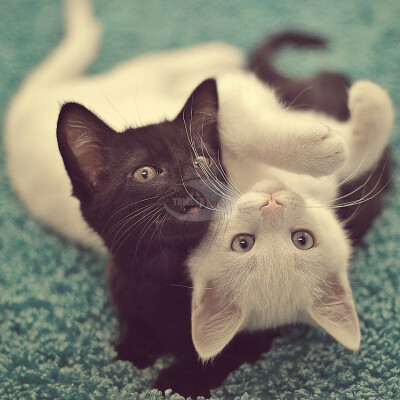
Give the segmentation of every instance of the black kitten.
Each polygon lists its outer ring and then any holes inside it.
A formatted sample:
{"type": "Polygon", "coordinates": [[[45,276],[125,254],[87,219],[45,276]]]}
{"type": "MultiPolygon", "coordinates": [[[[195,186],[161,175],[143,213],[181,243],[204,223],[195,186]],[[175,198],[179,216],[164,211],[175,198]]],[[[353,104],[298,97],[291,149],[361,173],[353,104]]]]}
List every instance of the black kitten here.
{"type": "Polygon", "coordinates": [[[74,103],[65,104],[60,111],[57,129],[59,148],[73,186],[73,194],[80,200],[82,213],[87,222],[104,240],[112,255],[109,273],[109,287],[121,321],[121,338],[116,347],[119,359],[132,361],[136,366],[143,368],[151,364],[162,354],[177,355],[177,361],[161,373],[154,385],[159,389],[172,389],[184,395],[210,395],[210,389],[220,385],[228,374],[244,362],[255,361],[261,353],[268,350],[273,334],[239,335],[226,351],[211,364],[203,365],[195,352],[191,338],[191,287],[184,265],[188,253],[200,240],[205,233],[212,215],[209,189],[200,163],[207,164],[208,172],[222,182],[221,169],[217,162],[219,147],[217,122],[218,100],[215,80],[206,80],[194,91],[175,120],[125,131],[121,133],[115,132],[100,119],[81,105],[74,103]]]}

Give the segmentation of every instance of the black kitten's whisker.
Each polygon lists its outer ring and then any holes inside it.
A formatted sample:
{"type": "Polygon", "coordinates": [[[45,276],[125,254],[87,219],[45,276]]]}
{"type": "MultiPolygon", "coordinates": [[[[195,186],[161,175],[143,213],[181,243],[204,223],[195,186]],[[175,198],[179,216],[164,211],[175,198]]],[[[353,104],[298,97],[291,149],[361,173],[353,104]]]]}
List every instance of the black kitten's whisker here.
{"type": "MultiPolygon", "coordinates": [[[[118,220],[111,228],[104,237],[106,239],[114,232],[118,229],[120,230],[123,229],[126,224],[136,217],[144,213],[150,209],[154,207],[157,207],[157,204],[153,204],[145,206],[144,206],[129,213],[124,217],[123,218],[118,220]]],[[[118,235],[119,231],[115,234],[118,235]]]]}
{"type": "Polygon", "coordinates": [[[119,244],[118,250],[130,235],[133,232],[129,232],[138,224],[141,224],[143,220],[145,220],[155,212],[158,211],[152,207],[151,207],[145,215],[143,216],[138,220],[137,220],[124,231],[123,231],[121,235],[120,233],[124,227],[130,223],[134,218],[133,216],[128,222],[126,222],[119,230],[115,235],[113,241],[111,245],[111,250],[113,251],[115,247],[125,235],[125,239],[123,239],[123,242],[119,244]]]}
{"type": "Polygon", "coordinates": [[[159,210],[159,211],[154,213],[153,215],[146,223],[143,227],[138,240],[137,243],[135,250],[135,259],[137,256],[137,252],[142,241],[145,235],[150,228],[153,224],[158,218],[161,214],[163,210],[159,210]]]}
{"type": "MultiPolygon", "coordinates": [[[[149,212],[147,215],[140,220],[136,222],[131,226],[122,234],[118,240],[122,239],[122,242],[120,242],[117,249],[116,250],[117,253],[120,249],[132,234],[138,228],[142,225],[144,224],[146,225],[154,216],[156,214],[162,211],[162,210],[155,211],[149,212]],[[134,228],[133,230],[131,229],[134,228]]],[[[116,246],[117,242],[115,245],[116,246]]]]}
{"type": "MultiPolygon", "coordinates": [[[[148,243],[146,249],[144,253],[144,263],[148,262],[147,261],[147,257],[150,246],[153,239],[157,231],[160,227],[160,222],[158,225],[156,222],[154,231],[153,233],[148,241],[148,243]]],[[[156,220],[161,216],[161,212],[157,217],[156,220]]],[[[163,218],[162,221],[165,221],[165,215],[161,218],[163,218]]],[[[157,221],[153,221],[153,223],[155,222],[157,221]]]]}
{"type": "Polygon", "coordinates": [[[153,197],[146,198],[142,200],[137,201],[129,204],[123,207],[111,215],[111,216],[107,221],[104,226],[103,231],[102,233],[104,234],[107,227],[110,222],[114,217],[127,208],[142,202],[158,198],[158,196],[151,196],[153,197]]]}
{"type": "Polygon", "coordinates": [[[106,240],[114,233],[114,237],[117,237],[120,231],[128,224],[134,219],[138,216],[149,211],[153,207],[155,207],[155,205],[152,205],[144,207],[129,213],[115,223],[103,238],[106,240]]]}

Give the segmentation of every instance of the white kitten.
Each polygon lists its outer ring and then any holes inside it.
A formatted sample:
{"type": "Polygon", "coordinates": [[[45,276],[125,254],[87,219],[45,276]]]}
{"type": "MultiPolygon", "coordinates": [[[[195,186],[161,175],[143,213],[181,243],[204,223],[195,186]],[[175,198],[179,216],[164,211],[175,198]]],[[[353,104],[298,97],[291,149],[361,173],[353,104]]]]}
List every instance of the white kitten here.
{"type": "MultiPolygon", "coordinates": [[[[238,135],[242,132],[245,146],[232,153],[233,146],[225,152],[229,159],[229,171],[241,188],[253,187],[233,204],[229,201],[220,203],[221,215],[211,225],[208,234],[187,260],[194,287],[192,303],[192,338],[199,355],[204,360],[214,357],[225,347],[238,331],[263,329],[302,322],[321,327],[342,344],[353,351],[360,347],[360,330],[347,274],[351,252],[351,246],[344,229],[331,207],[335,201],[339,184],[346,179],[355,179],[370,169],[379,158],[388,142],[393,119],[393,108],[388,94],[380,87],[370,82],[360,80],[351,87],[349,95],[350,122],[341,123],[310,113],[298,113],[281,109],[276,103],[260,120],[260,125],[254,130],[243,123],[239,130],[242,112],[238,109],[230,130],[238,135]],[[330,171],[331,175],[324,179],[288,172],[295,170],[317,176],[330,171]]],[[[266,101],[274,104],[272,97],[265,92],[266,101]]]]}

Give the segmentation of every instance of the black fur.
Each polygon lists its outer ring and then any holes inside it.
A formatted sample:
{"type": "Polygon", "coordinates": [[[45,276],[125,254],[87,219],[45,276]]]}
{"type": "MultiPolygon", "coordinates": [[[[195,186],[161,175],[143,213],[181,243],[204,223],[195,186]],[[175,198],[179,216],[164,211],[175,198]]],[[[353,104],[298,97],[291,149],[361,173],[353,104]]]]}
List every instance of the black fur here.
{"type": "Polygon", "coordinates": [[[68,103],[62,107],[58,121],[57,134],[60,151],[73,186],[73,193],[80,201],[83,216],[92,228],[102,236],[112,255],[108,280],[110,291],[121,321],[121,336],[116,348],[120,359],[130,361],[141,368],[151,365],[161,354],[174,354],[177,358],[176,362],[160,374],[155,384],[156,388],[164,390],[171,388],[183,395],[210,395],[210,389],[220,385],[229,373],[243,363],[253,361],[269,348],[274,332],[238,336],[225,351],[212,362],[204,365],[199,360],[191,340],[191,283],[187,276],[184,263],[189,251],[198,243],[206,231],[212,215],[206,207],[199,214],[185,215],[183,205],[174,206],[174,199],[184,199],[190,202],[192,196],[198,198],[207,191],[198,175],[205,175],[193,166],[194,156],[187,137],[187,130],[191,132],[199,155],[205,155],[201,143],[200,136],[214,162],[210,167],[217,178],[223,182],[217,163],[219,146],[217,127],[218,100],[215,80],[206,80],[195,90],[175,120],[117,133],[80,104],[68,103]],[[160,174],[149,182],[136,182],[131,173],[141,166],[153,166],[160,174]],[[160,214],[151,226],[151,216],[144,219],[143,207],[158,209],[160,214]],[[190,219],[182,220],[169,214],[167,208],[190,219]],[[190,191],[195,181],[195,190],[189,195],[186,190],[190,191]],[[183,181],[188,185],[188,189],[183,188],[183,181]],[[204,213],[209,213],[204,221],[204,213]]]}
{"type": "Polygon", "coordinates": [[[281,98],[285,104],[298,109],[311,109],[323,112],[340,120],[346,120],[349,116],[349,112],[347,106],[347,91],[350,86],[350,80],[341,74],[333,72],[322,72],[315,76],[307,79],[293,79],[285,76],[279,72],[274,68],[273,59],[276,52],[282,47],[287,46],[321,48],[326,47],[326,41],[320,38],[306,33],[293,31],[279,34],[268,39],[253,52],[250,58],[250,69],[263,81],[267,83],[277,90],[277,93],[281,98]]]}

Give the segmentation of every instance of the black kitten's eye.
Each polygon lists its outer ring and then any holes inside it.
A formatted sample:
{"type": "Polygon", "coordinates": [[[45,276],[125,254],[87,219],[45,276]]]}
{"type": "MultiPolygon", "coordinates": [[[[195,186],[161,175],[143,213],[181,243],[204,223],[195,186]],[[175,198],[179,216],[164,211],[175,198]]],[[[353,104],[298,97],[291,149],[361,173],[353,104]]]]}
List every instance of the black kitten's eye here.
{"type": "Polygon", "coordinates": [[[255,237],[251,235],[247,234],[240,234],[235,237],[232,242],[231,247],[233,251],[244,252],[250,251],[255,242],[255,237]]]}
{"type": "Polygon", "coordinates": [[[149,166],[145,166],[137,169],[131,175],[134,179],[140,182],[144,182],[149,181],[154,178],[158,175],[158,171],[153,167],[149,166]]]}
{"type": "Polygon", "coordinates": [[[198,156],[193,162],[194,167],[199,168],[203,167],[207,167],[210,166],[210,159],[206,157],[202,156],[198,156]]]}
{"type": "Polygon", "coordinates": [[[306,250],[311,249],[314,245],[314,239],[312,235],[309,232],[305,231],[297,231],[292,234],[292,241],[294,245],[298,248],[302,250],[306,250]]]}

